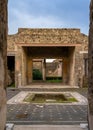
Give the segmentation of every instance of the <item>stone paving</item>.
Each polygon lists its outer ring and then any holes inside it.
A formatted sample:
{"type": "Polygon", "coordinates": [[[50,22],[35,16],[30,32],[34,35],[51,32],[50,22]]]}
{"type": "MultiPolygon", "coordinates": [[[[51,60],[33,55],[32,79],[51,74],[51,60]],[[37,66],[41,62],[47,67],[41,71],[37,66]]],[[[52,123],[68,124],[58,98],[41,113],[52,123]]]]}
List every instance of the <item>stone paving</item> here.
{"type": "Polygon", "coordinates": [[[34,88],[21,88],[17,89],[11,88],[7,89],[7,99],[9,100],[10,99],[21,91],[31,91],[34,92],[32,91],[41,92],[63,92],[68,91],[73,92],[77,92],[86,97],[87,99],[87,88],[36,88],[32,87],[34,88]]]}
{"type": "Polygon", "coordinates": [[[86,123],[87,121],[87,106],[75,105],[76,106],[62,105],[37,105],[39,104],[35,105],[31,104],[27,105],[23,104],[20,104],[16,105],[8,105],[8,110],[7,121],[10,122],[17,124],[56,124],[60,125],[67,124],[75,124],[86,123]]]}
{"type": "MultiPolygon", "coordinates": [[[[70,125],[83,123],[87,123],[87,105],[60,105],[62,104],[56,105],[58,104],[53,105],[49,104],[51,105],[43,104],[44,105],[36,104],[8,104],[7,107],[8,110],[7,115],[7,122],[18,124],[33,124],[40,125],[44,124],[63,125],[70,125]]],[[[75,91],[76,93],[76,90],[81,94],[86,96],[87,93],[85,89],[84,88],[84,92],[82,89],[70,89],[72,90],[66,89],[51,89],[53,90],[45,89],[33,89],[35,88],[29,90],[32,91],[41,91],[43,92],[47,90],[48,91],[64,91],[62,90],[69,91],[75,91]]],[[[13,89],[13,91],[9,89],[8,90],[7,95],[8,93],[8,98],[9,100],[12,96],[11,97],[11,92],[13,96],[14,96],[20,92],[21,90],[22,89],[18,90],[18,89],[14,91],[13,89]]],[[[25,89],[25,91],[28,91],[29,89],[25,89]]]]}

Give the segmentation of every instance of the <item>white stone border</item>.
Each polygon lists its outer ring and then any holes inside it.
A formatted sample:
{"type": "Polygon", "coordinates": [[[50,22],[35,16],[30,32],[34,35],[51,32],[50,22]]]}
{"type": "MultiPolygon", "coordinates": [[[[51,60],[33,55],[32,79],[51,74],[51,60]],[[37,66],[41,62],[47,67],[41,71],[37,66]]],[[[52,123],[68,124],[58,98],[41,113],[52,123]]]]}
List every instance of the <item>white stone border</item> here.
{"type": "Polygon", "coordinates": [[[44,93],[49,94],[47,93],[51,93],[54,94],[52,93],[56,94],[69,93],[78,100],[78,102],[66,103],[31,103],[32,104],[40,104],[44,105],[42,104],[51,105],[87,105],[88,103],[88,102],[87,98],[86,98],[77,92],[68,92],[70,91],[64,92],[32,92],[26,91],[22,91],[20,92],[15,96],[9,100],[8,99],[7,104],[30,104],[30,103],[24,102],[23,101],[26,96],[30,93],[33,93],[31,94],[36,93],[42,93],[40,94],[44,93]]]}

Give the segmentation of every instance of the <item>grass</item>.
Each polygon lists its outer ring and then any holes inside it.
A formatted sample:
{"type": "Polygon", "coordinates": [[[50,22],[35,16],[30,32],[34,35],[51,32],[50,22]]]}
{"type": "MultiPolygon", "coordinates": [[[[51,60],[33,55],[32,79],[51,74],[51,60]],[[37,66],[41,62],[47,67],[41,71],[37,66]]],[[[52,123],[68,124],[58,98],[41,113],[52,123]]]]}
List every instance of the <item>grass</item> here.
{"type": "Polygon", "coordinates": [[[12,84],[7,87],[15,88],[15,83],[12,83],[12,84]]]}
{"type": "Polygon", "coordinates": [[[61,83],[62,81],[62,77],[46,77],[46,82],[53,83],[61,83]]]}
{"type": "Polygon", "coordinates": [[[70,97],[66,97],[66,95],[64,94],[28,94],[26,98],[25,97],[24,102],[35,103],[66,103],[77,102],[77,100],[73,97],[70,95],[70,97]]]}
{"type": "Polygon", "coordinates": [[[49,79],[51,80],[46,80],[46,82],[51,83],[61,83],[63,81],[59,79],[54,80],[56,79],[53,80],[49,79]]]}
{"type": "Polygon", "coordinates": [[[76,99],[72,97],[73,98],[69,98],[68,101],[73,102],[77,102],[77,100],[76,99]]]}

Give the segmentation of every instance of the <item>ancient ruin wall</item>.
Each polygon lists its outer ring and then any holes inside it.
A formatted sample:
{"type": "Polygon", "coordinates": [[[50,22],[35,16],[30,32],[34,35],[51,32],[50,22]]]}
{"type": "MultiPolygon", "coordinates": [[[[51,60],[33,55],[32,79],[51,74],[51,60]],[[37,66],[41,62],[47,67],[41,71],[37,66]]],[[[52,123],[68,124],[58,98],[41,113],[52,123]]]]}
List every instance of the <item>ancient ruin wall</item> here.
{"type": "Polygon", "coordinates": [[[7,38],[8,42],[7,49],[8,53],[10,51],[15,51],[15,35],[9,35],[7,38]]]}
{"type": "Polygon", "coordinates": [[[88,56],[89,60],[89,71],[88,69],[89,74],[87,75],[89,75],[88,80],[89,81],[88,84],[89,85],[88,92],[89,106],[89,120],[90,130],[93,130],[93,0],[91,0],[90,9],[90,23],[89,38],[89,52],[88,56]]]}
{"type": "Polygon", "coordinates": [[[7,0],[0,0],[0,130],[4,130],[6,118],[6,94],[5,90],[6,84],[6,53],[7,47],[6,49],[7,45],[7,0]]]}
{"type": "Polygon", "coordinates": [[[65,46],[69,46],[69,44],[71,45],[75,44],[74,45],[80,44],[80,46],[75,47],[75,75],[75,79],[72,80],[75,80],[75,85],[79,85],[80,87],[82,86],[83,74],[83,60],[84,56],[82,52],[87,51],[88,42],[88,38],[84,33],[83,35],[80,31],[80,29],[28,29],[20,28],[18,31],[18,33],[14,35],[9,35],[8,38],[8,49],[7,51],[13,52],[13,51],[17,53],[17,54],[19,53],[17,49],[18,48],[20,48],[16,46],[21,45],[30,46],[30,44],[34,44],[38,46],[40,44],[44,45],[43,46],[47,44],[55,44],[55,45],[59,44],[59,43],[64,45],[65,46]]]}
{"type": "Polygon", "coordinates": [[[26,29],[20,28],[18,31],[18,33],[14,35],[9,35],[8,38],[8,48],[12,48],[13,50],[14,46],[14,43],[19,44],[19,43],[26,44],[39,44],[37,43],[45,44],[54,43],[69,44],[67,45],[72,44],[84,44],[88,43],[88,39],[87,36],[81,33],[80,34],[80,29],[26,29]]]}

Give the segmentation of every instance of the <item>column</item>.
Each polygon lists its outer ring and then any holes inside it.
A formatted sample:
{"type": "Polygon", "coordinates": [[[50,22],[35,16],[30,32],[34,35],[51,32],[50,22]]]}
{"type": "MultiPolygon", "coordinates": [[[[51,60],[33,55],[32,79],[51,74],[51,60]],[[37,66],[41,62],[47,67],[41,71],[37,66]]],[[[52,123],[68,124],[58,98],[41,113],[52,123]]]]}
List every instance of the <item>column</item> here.
{"type": "Polygon", "coordinates": [[[33,72],[33,62],[31,57],[28,57],[28,61],[27,70],[27,74],[28,84],[32,83],[33,75],[32,76],[33,72]]]}
{"type": "Polygon", "coordinates": [[[69,55],[70,55],[69,60],[69,84],[70,86],[74,86],[75,85],[75,81],[74,83],[75,79],[75,74],[74,76],[75,71],[74,73],[75,69],[74,70],[75,66],[75,52],[74,48],[72,49],[71,50],[71,51],[69,55]]]}
{"type": "Polygon", "coordinates": [[[63,60],[62,64],[63,62],[62,66],[62,70],[63,80],[63,84],[67,84],[68,82],[68,59],[67,58],[63,58],[63,60]]]}
{"type": "Polygon", "coordinates": [[[22,71],[22,86],[28,85],[27,84],[27,55],[26,48],[22,48],[22,69],[21,67],[22,71]]]}
{"type": "Polygon", "coordinates": [[[59,64],[58,72],[58,76],[62,78],[62,61],[60,61],[59,64]]]}
{"type": "Polygon", "coordinates": [[[22,47],[17,47],[17,53],[15,57],[15,86],[17,87],[21,87],[22,85],[22,47]]]}
{"type": "Polygon", "coordinates": [[[46,79],[46,60],[44,59],[42,63],[42,73],[43,81],[47,80],[46,79]]]}

